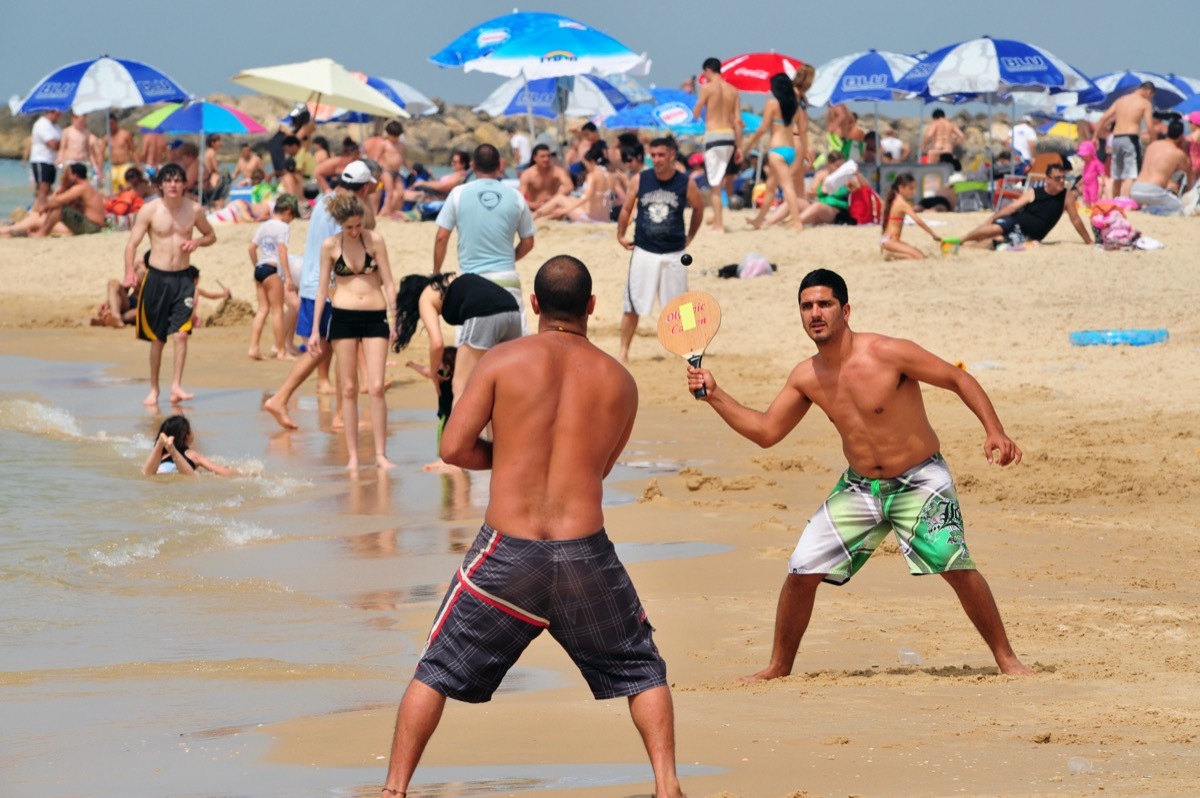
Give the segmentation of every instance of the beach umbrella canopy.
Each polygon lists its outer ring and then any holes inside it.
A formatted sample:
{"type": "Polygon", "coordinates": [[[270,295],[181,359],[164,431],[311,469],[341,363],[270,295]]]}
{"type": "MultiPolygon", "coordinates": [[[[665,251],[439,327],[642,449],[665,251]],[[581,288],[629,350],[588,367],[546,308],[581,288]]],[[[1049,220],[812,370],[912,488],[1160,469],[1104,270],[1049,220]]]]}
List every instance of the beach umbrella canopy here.
{"type": "Polygon", "coordinates": [[[692,115],[692,109],[696,101],[696,95],[677,89],[652,87],[649,91],[653,98],[652,102],[633,105],[603,119],[604,125],[610,128],[638,128],[671,129],[683,135],[692,135],[703,132],[703,124],[692,115]]]}
{"type": "Polygon", "coordinates": [[[1200,79],[1190,78],[1177,75],[1174,73],[1170,73],[1165,76],[1169,82],[1184,92],[1186,98],[1200,93],[1200,79]]]}
{"type": "Polygon", "coordinates": [[[260,93],[294,101],[322,103],[368,114],[396,117],[409,117],[408,112],[364,81],[359,80],[341,65],[327,58],[319,58],[304,62],[248,69],[232,77],[232,81],[260,93]]]}
{"type": "Polygon", "coordinates": [[[1094,88],[1092,82],[1084,75],[1053,54],[1035,45],[1013,40],[984,37],[940,48],[917,62],[897,83],[897,90],[934,96],[970,94],[991,96],[1014,92],[1072,91],[1084,92],[1094,88]]]}
{"type": "Polygon", "coordinates": [[[898,92],[896,88],[898,80],[916,64],[919,59],[905,54],[871,50],[836,58],[817,67],[813,85],[806,94],[811,105],[835,105],[852,101],[885,101],[911,99],[912,95],[906,92],[898,92]]]}
{"type": "Polygon", "coordinates": [[[245,113],[235,108],[205,101],[197,101],[185,105],[171,104],[155,111],[137,121],[139,127],[162,133],[190,133],[259,134],[268,132],[266,128],[245,113]]]}
{"type": "Polygon", "coordinates": [[[1061,120],[1051,120],[1037,127],[1038,132],[1045,136],[1058,137],[1073,139],[1077,139],[1079,134],[1077,125],[1072,122],[1061,120]]]}
{"type": "Polygon", "coordinates": [[[572,77],[546,78],[527,81],[522,77],[510,78],[473,110],[486,113],[493,117],[529,114],[554,119],[561,114],[568,117],[608,117],[633,104],[609,82],[597,76],[581,75],[572,77]]]}
{"type": "Polygon", "coordinates": [[[803,61],[771,51],[742,54],[722,62],[721,72],[722,78],[739,90],[755,93],[770,93],[770,79],[774,74],[784,73],[790,78],[794,78],[800,68],[805,65],[803,61]]]}
{"type": "Polygon", "coordinates": [[[159,70],[141,62],[124,59],[114,59],[105,55],[95,59],[73,63],[59,68],[39,81],[16,107],[15,114],[30,114],[53,110],[70,111],[81,114],[107,109],[136,107],[161,102],[188,100],[191,96],[171,78],[159,70]]]}
{"type": "Polygon", "coordinates": [[[592,73],[603,75],[648,69],[649,61],[610,36],[573,19],[557,14],[538,12],[515,12],[472,27],[430,58],[436,65],[468,71],[481,71],[511,77],[522,76],[530,80],[541,78],[592,73]]]}
{"type": "Polygon", "coordinates": [[[1175,84],[1166,76],[1157,73],[1127,70],[1097,76],[1094,80],[1096,86],[1104,95],[1103,99],[1092,104],[1105,110],[1121,97],[1136,91],[1143,82],[1151,82],[1155,87],[1156,91],[1150,102],[1156,110],[1165,110],[1182,102],[1191,92],[1187,89],[1175,84]]]}
{"type": "MultiPolygon", "coordinates": [[[[407,83],[390,78],[366,75],[359,72],[351,73],[413,116],[425,116],[438,113],[438,106],[434,101],[407,83]]],[[[370,119],[372,115],[335,108],[329,118],[323,119],[314,114],[314,119],[319,122],[354,123],[364,123],[370,119]]]]}
{"type": "Polygon", "coordinates": [[[1200,93],[1183,101],[1172,109],[1177,112],[1186,116],[1194,112],[1200,111],[1200,93]]]}

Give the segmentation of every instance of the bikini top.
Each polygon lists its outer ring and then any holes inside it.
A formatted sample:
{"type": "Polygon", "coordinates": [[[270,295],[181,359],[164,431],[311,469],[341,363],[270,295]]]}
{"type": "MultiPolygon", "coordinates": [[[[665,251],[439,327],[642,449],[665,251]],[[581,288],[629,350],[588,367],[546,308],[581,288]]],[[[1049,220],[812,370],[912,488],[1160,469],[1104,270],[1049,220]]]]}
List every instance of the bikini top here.
{"type": "MultiPolygon", "coordinates": [[[[364,263],[361,271],[355,271],[348,266],[344,259],[344,252],[339,254],[338,258],[333,265],[333,271],[335,275],[342,276],[353,276],[363,274],[369,274],[378,270],[378,265],[374,260],[370,252],[366,249],[364,244],[364,263]]],[[[344,246],[344,235],[343,233],[342,241],[344,246]]]]}

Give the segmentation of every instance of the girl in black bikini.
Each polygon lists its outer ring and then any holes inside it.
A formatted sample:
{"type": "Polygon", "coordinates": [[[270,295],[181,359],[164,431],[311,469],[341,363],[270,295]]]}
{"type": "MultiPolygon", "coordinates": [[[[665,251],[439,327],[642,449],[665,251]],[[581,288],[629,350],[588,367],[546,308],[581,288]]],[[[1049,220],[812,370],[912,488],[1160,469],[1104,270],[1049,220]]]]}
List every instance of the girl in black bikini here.
{"type": "Polygon", "coordinates": [[[165,419],[159,429],[155,445],[142,467],[143,474],[148,475],[176,473],[194,477],[201,468],[221,476],[237,473],[234,469],[218,465],[189,447],[194,440],[189,421],[183,415],[175,415],[165,419]]]}
{"type": "Polygon", "coordinates": [[[358,403],[359,391],[358,368],[360,351],[363,356],[367,391],[370,398],[376,467],[389,469],[394,465],[386,458],[387,410],[384,394],[384,376],[388,346],[395,340],[395,288],[384,241],[381,235],[363,227],[364,206],[356,195],[340,194],[327,199],[328,213],[342,226],[342,232],[323,241],[312,335],[309,340],[310,351],[319,354],[322,346],[331,345],[336,356],[347,448],[349,453],[348,469],[358,469],[358,403]],[[320,339],[321,319],[331,277],[335,282],[327,344],[320,339]]]}

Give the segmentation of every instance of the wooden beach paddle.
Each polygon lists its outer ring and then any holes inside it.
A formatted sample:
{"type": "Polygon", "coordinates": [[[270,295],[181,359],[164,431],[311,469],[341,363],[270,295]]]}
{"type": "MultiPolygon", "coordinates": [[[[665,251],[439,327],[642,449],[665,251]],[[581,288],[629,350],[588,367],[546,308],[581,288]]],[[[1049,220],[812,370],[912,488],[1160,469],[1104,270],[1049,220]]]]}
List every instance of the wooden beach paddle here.
{"type": "MultiPolygon", "coordinates": [[[[714,297],[704,291],[689,291],[668,302],[663,308],[658,321],[658,335],[661,345],[667,350],[684,358],[695,368],[699,368],[706,348],[719,329],[721,318],[721,310],[714,297]]],[[[696,399],[706,397],[706,389],[702,386],[693,393],[696,399]]]]}

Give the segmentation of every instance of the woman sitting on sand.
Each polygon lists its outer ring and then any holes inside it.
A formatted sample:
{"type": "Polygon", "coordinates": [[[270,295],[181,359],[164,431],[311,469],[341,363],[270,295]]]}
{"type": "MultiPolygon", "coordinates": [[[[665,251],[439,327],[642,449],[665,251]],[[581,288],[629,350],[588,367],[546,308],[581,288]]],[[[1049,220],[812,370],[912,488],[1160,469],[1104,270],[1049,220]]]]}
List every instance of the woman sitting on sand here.
{"type": "Polygon", "coordinates": [[[221,476],[235,474],[237,470],[216,464],[191,448],[193,436],[189,421],[183,415],[174,415],[164,420],[159,429],[155,445],[142,467],[143,474],[148,475],[176,473],[196,477],[198,469],[204,469],[221,476]]]}
{"type": "Polygon", "coordinates": [[[755,228],[760,229],[774,200],[776,188],[782,189],[786,206],[794,228],[799,229],[800,210],[791,169],[796,160],[794,136],[797,131],[795,122],[799,104],[791,79],[783,72],[771,77],[771,88],[772,98],[767,100],[759,127],[744,147],[748,153],[766,131],[770,131],[770,147],[767,158],[767,169],[768,177],[762,205],[757,215],[747,222],[755,228]]]}
{"type": "Polygon", "coordinates": [[[349,454],[348,469],[359,468],[358,441],[359,351],[363,352],[366,377],[366,390],[370,397],[376,466],[381,469],[393,467],[386,457],[387,423],[384,377],[388,345],[396,337],[395,326],[389,326],[388,315],[395,316],[395,288],[383,236],[362,226],[365,209],[360,199],[354,194],[337,194],[326,199],[328,212],[341,227],[341,232],[323,240],[320,258],[320,274],[314,312],[313,331],[308,343],[311,352],[319,355],[322,346],[333,345],[343,401],[344,433],[349,454]],[[321,322],[331,277],[335,281],[327,343],[320,338],[321,322]]]}
{"type": "MultiPolygon", "coordinates": [[[[420,320],[429,336],[430,367],[427,371],[440,397],[443,382],[442,371],[444,343],[440,319],[451,325],[462,326],[452,379],[453,402],[457,402],[475,366],[487,350],[501,343],[522,337],[521,313],[515,297],[506,289],[479,275],[450,273],[429,276],[410,275],[402,279],[396,299],[397,313],[395,351],[399,352],[409,345],[420,320]]],[[[438,469],[444,466],[440,460],[425,468],[438,469]]]]}
{"type": "Polygon", "coordinates": [[[557,194],[542,205],[533,215],[534,220],[549,219],[563,219],[573,222],[608,222],[615,221],[613,210],[621,207],[615,187],[615,180],[608,170],[609,162],[605,145],[597,141],[585,154],[582,161],[586,173],[580,197],[557,194]]]}
{"type": "Polygon", "coordinates": [[[914,211],[911,203],[916,191],[916,180],[911,173],[901,173],[894,181],[888,192],[883,206],[882,221],[883,232],[880,244],[881,250],[887,258],[910,259],[924,259],[925,255],[913,246],[903,243],[900,239],[906,216],[911,218],[937,242],[942,241],[914,211]]]}

